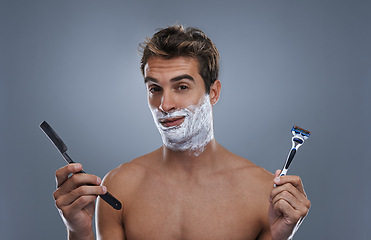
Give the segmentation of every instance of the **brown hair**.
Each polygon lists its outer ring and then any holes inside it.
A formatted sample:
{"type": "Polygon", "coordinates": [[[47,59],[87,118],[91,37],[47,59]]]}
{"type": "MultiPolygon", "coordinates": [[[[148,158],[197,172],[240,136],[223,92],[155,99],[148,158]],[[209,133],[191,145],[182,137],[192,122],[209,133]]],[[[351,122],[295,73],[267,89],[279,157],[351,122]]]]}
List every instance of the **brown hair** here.
{"type": "Polygon", "coordinates": [[[198,29],[190,27],[185,28],[181,25],[174,25],[160,30],[154,34],[152,38],[147,38],[146,41],[139,45],[142,53],[141,66],[141,71],[144,77],[144,68],[149,58],[155,56],[163,57],[168,59],[179,56],[193,57],[198,60],[199,72],[205,84],[206,93],[210,93],[210,86],[217,80],[219,71],[219,54],[217,49],[211,40],[207,37],[205,33],[198,29]]]}

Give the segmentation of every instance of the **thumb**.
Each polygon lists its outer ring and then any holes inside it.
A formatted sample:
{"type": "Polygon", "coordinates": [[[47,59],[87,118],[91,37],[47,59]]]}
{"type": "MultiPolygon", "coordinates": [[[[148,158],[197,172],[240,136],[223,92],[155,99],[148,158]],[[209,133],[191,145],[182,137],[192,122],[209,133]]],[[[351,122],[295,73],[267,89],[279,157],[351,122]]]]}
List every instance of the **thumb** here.
{"type": "Polygon", "coordinates": [[[275,171],[274,178],[279,177],[280,176],[281,170],[279,169],[275,171]]]}

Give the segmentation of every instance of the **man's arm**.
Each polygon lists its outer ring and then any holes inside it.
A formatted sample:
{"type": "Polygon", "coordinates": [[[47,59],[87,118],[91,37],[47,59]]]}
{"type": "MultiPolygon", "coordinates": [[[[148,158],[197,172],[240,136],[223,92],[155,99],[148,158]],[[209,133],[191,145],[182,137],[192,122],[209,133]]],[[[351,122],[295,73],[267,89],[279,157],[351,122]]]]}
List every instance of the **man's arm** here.
{"type": "Polygon", "coordinates": [[[266,224],[264,229],[261,232],[257,238],[257,240],[272,240],[272,237],[269,224],[266,224]]]}
{"type": "Polygon", "coordinates": [[[112,179],[112,172],[109,172],[102,182],[116,197],[118,197],[123,204],[123,208],[120,210],[115,210],[109,205],[101,199],[99,198],[97,202],[96,228],[97,232],[97,239],[103,240],[110,239],[124,240],[126,239],[123,222],[123,212],[126,206],[124,202],[121,201],[124,199],[120,199],[120,195],[118,190],[123,190],[118,187],[120,181],[112,179]]]}

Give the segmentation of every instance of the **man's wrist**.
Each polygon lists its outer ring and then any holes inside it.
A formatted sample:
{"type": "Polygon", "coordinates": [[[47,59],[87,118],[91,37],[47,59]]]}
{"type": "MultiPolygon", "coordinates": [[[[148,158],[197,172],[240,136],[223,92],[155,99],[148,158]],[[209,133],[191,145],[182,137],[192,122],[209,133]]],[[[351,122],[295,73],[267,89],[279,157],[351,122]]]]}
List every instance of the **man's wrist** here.
{"type": "Polygon", "coordinates": [[[82,235],[78,233],[74,232],[68,231],[68,240],[95,240],[95,237],[93,232],[92,230],[89,234],[85,235],[82,235]]]}

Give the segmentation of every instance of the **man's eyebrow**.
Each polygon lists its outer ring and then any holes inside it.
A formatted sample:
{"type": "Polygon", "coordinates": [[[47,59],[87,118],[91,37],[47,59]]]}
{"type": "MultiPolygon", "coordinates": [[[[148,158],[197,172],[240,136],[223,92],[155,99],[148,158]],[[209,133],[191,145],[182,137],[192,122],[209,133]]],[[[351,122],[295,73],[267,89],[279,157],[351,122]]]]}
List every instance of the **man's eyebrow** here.
{"type": "Polygon", "coordinates": [[[188,79],[192,81],[194,81],[194,78],[191,76],[187,74],[184,74],[173,78],[169,81],[174,82],[175,82],[179,81],[183,79],[188,79]]]}
{"type": "Polygon", "coordinates": [[[146,83],[151,81],[152,82],[158,83],[158,80],[154,78],[149,77],[145,77],[144,82],[146,83]]]}
{"type": "MultiPolygon", "coordinates": [[[[170,80],[171,82],[175,82],[179,81],[183,79],[187,79],[193,81],[195,81],[193,77],[187,74],[183,74],[183,75],[178,76],[171,79],[170,80]]],[[[144,81],[145,83],[150,82],[158,83],[158,80],[154,78],[150,77],[145,77],[144,81]]]]}

